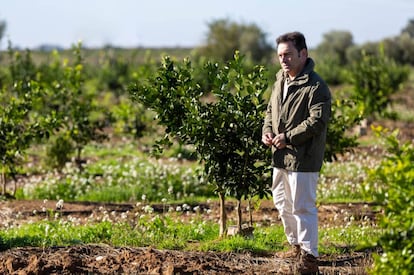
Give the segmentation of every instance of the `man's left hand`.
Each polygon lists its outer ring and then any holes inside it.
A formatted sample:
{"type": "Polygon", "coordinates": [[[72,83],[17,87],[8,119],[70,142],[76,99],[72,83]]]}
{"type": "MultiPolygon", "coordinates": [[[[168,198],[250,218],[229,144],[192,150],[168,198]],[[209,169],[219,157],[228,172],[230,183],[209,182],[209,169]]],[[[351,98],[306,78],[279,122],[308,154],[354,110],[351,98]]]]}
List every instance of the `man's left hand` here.
{"type": "Polygon", "coordinates": [[[277,147],[275,148],[282,149],[286,147],[286,138],[284,133],[283,133],[276,135],[273,139],[272,143],[277,147]]]}

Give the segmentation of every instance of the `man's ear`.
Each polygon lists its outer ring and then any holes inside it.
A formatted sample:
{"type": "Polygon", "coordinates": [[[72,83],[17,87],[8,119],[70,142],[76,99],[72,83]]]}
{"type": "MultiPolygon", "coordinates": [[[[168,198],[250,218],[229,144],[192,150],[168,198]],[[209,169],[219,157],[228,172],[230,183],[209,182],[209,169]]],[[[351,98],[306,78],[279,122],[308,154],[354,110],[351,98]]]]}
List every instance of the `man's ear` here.
{"type": "Polygon", "coordinates": [[[301,55],[302,53],[304,57],[308,58],[308,50],[306,49],[302,49],[301,51],[301,55]]]}
{"type": "Polygon", "coordinates": [[[308,52],[306,48],[303,48],[303,49],[299,51],[299,57],[303,57],[302,56],[306,58],[308,57],[308,52]]]}

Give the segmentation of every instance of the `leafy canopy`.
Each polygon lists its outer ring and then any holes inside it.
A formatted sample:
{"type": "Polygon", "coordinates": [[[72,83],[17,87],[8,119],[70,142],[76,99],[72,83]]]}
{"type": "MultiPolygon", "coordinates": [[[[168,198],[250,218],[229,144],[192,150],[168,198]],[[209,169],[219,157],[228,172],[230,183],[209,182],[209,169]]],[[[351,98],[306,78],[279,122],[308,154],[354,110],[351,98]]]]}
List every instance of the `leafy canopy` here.
{"type": "Polygon", "coordinates": [[[215,184],[217,192],[224,192],[239,199],[257,194],[263,196],[268,188],[263,188],[264,182],[261,178],[265,171],[267,164],[266,156],[268,151],[261,143],[261,129],[265,107],[264,94],[267,88],[267,83],[264,77],[264,68],[258,65],[250,72],[244,72],[243,59],[236,51],[234,59],[226,64],[208,62],[201,68],[208,77],[210,90],[202,90],[202,86],[193,79],[194,69],[188,59],[176,64],[169,57],[165,57],[157,75],[145,84],[134,84],[129,89],[133,100],[139,101],[156,112],[159,122],[166,127],[166,136],[159,141],[158,145],[169,144],[172,137],[179,138],[182,142],[194,145],[199,159],[203,163],[210,182],[215,184]]]}

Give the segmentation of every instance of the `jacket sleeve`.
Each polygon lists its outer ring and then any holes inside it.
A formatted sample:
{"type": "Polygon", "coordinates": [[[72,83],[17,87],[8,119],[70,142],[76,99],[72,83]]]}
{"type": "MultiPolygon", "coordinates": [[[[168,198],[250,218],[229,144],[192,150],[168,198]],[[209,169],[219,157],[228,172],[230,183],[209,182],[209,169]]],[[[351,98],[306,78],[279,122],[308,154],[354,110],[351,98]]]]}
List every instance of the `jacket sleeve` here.
{"type": "Polygon", "coordinates": [[[266,134],[267,133],[271,133],[273,132],[272,127],[272,111],[271,98],[268,104],[266,112],[265,113],[264,124],[262,130],[262,135],[266,134]]]}
{"type": "Polygon", "coordinates": [[[320,83],[316,86],[311,95],[309,102],[309,116],[302,122],[298,126],[287,132],[285,132],[286,139],[288,144],[296,145],[300,145],[308,140],[314,136],[321,134],[325,131],[331,114],[331,95],[329,89],[325,83],[320,83]]]}

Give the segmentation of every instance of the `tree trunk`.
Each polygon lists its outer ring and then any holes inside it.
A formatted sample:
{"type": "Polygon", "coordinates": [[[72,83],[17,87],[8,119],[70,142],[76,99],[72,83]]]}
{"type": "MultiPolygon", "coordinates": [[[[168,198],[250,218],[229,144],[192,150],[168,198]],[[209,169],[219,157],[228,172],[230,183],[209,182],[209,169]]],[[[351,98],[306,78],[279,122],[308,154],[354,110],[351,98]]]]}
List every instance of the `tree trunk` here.
{"type": "Polygon", "coordinates": [[[238,233],[241,234],[242,232],[242,210],[241,199],[238,199],[237,202],[237,223],[238,233]]]}
{"type": "Polygon", "coordinates": [[[222,237],[227,233],[227,219],[225,207],[225,195],[223,192],[219,192],[220,209],[220,213],[219,232],[219,236],[222,237]]]}
{"type": "Polygon", "coordinates": [[[84,161],[81,159],[82,149],[81,147],[77,147],[76,158],[75,157],[75,162],[80,172],[82,172],[84,167],[83,168],[84,161]]]}
{"type": "Polygon", "coordinates": [[[2,195],[5,195],[6,193],[6,182],[5,171],[4,167],[3,167],[1,175],[1,179],[0,180],[1,180],[2,188],[2,195]]]}
{"type": "Polygon", "coordinates": [[[253,220],[252,211],[253,213],[251,199],[250,197],[248,201],[249,215],[249,226],[252,227],[253,227],[253,220]]]}
{"type": "Polygon", "coordinates": [[[12,176],[14,183],[14,188],[12,196],[14,199],[16,194],[17,188],[17,179],[15,174],[13,173],[12,172],[12,176]]]}

